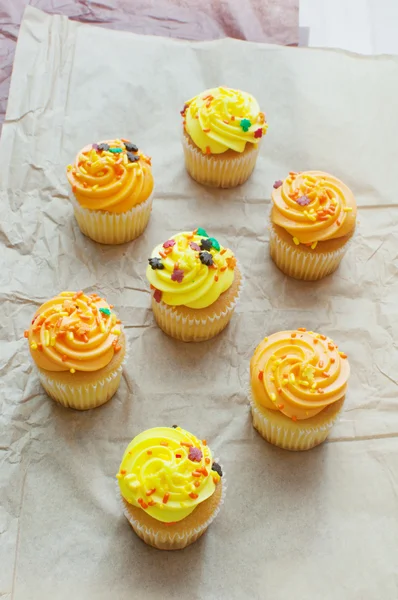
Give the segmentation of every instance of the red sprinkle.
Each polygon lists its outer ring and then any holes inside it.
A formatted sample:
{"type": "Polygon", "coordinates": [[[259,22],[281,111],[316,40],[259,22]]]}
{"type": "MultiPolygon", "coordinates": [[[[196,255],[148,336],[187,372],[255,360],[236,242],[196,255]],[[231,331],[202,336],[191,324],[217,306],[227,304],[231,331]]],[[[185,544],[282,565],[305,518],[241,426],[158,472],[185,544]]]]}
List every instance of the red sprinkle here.
{"type": "Polygon", "coordinates": [[[258,374],[258,378],[261,382],[262,381],[264,377],[264,373],[263,370],[260,370],[258,374]]]}
{"type": "Polygon", "coordinates": [[[160,303],[162,296],[162,292],[160,290],[156,289],[153,295],[153,297],[157,303],[160,303]]]}
{"type": "Polygon", "coordinates": [[[263,134],[262,128],[257,129],[254,133],[254,137],[257,138],[261,138],[263,134]]]}
{"type": "Polygon", "coordinates": [[[183,456],[180,454],[176,454],[175,456],[176,458],[180,458],[183,456]]]}

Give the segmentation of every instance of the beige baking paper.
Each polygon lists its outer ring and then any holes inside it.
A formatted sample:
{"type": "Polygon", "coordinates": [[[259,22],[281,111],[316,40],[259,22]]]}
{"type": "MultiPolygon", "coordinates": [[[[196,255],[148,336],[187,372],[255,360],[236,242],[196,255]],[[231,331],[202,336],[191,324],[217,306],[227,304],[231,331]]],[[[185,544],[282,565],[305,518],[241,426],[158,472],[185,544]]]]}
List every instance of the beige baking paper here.
{"type": "Polygon", "coordinates": [[[398,410],[398,270],[397,139],[398,58],[392,57],[365,58],[333,51],[285,48],[228,40],[205,43],[191,43],[98,29],[27,8],[19,39],[7,114],[0,149],[1,229],[1,425],[0,596],[12,600],[198,599],[396,600],[398,596],[398,410]],[[226,502],[213,525],[199,542],[182,552],[163,553],[146,546],[134,535],[119,506],[115,476],[125,446],[141,429],[175,423],[206,439],[224,466],[228,480],[226,502]],[[292,453],[269,446],[252,428],[247,395],[249,358],[260,339],[271,332],[302,326],[330,335],[349,356],[352,372],[344,411],[327,444],[305,453],[292,453]],[[121,386],[113,400],[97,410],[81,413],[59,407],[42,392],[23,334],[39,304],[63,289],[98,291],[114,304],[124,324],[130,349],[121,386]],[[152,247],[177,231],[202,227],[235,251],[247,279],[241,302],[228,329],[211,342],[188,345],[168,338],[154,325],[145,270],[152,247]],[[292,170],[326,169],[352,187],[360,207],[358,232],[338,272],[319,283],[297,282],[281,274],[269,259],[267,221],[272,183],[292,170]],[[84,144],[123,135],[152,156],[156,187],[152,219],[143,237],[122,247],[101,247],[80,234],[67,195],[66,166],[84,144]],[[221,84],[251,91],[267,114],[269,128],[254,175],[243,187],[225,192],[195,185],[183,169],[180,110],[186,100],[206,88],[221,84]]]}

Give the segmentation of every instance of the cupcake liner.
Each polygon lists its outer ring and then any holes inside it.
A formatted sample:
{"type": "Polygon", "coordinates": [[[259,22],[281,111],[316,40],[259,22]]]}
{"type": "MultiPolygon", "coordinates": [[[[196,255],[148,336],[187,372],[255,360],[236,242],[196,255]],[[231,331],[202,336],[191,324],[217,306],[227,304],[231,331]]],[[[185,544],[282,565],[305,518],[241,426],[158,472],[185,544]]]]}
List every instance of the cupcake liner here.
{"type": "Polygon", "coordinates": [[[258,154],[260,144],[258,144],[240,154],[236,152],[236,157],[230,158],[223,158],[222,155],[207,155],[202,153],[202,151],[190,143],[186,135],[184,133],[182,142],[184,151],[186,168],[191,177],[199,183],[210,186],[225,188],[232,188],[242,184],[249,178],[255,166],[258,154]]]}
{"type": "Polygon", "coordinates": [[[266,441],[280,448],[293,451],[301,451],[310,449],[324,442],[340,414],[341,409],[332,416],[330,421],[321,425],[311,426],[312,425],[305,426],[295,423],[296,427],[284,427],[272,420],[268,415],[269,411],[265,412],[253,399],[251,392],[249,392],[249,396],[254,427],[266,441]]]}
{"type": "Polygon", "coordinates": [[[168,531],[160,531],[156,529],[156,520],[154,519],[154,527],[148,527],[144,525],[138,520],[133,517],[125,505],[122,497],[119,492],[119,500],[124,514],[137,535],[147,544],[161,550],[179,550],[184,548],[191,544],[201,537],[219,513],[224,502],[227,488],[227,483],[223,467],[221,466],[223,474],[221,496],[219,503],[209,518],[204,522],[181,534],[172,531],[172,525],[168,531]]]}
{"type": "Polygon", "coordinates": [[[297,279],[312,281],[321,279],[334,272],[338,267],[350,243],[348,242],[340,248],[334,251],[322,252],[307,252],[302,250],[298,247],[292,247],[279,237],[277,233],[271,225],[270,230],[270,251],[271,257],[279,269],[287,275],[297,279]]]}
{"type": "Polygon", "coordinates": [[[120,383],[122,371],[122,365],[104,378],[92,384],[87,384],[77,385],[61,383],[53,379],[39,370],[39,378],[42,385],[49,396],[54,400],[65,407],[80,410],[88,410],[99,406],[110,400],[117,390],[120,383]]]}
{"type": "Polygon", "coordinates": [[[159,327],[168,335],[178,340],[188,342],[196,342],[205,341],[214,337],[220,333],[229,323],[241,294],[243,286],[243,277],[241,274],[241,278],[236,296],[224,309],[220,314],[215,314],[211,316],[196,318],[190,318],[178,312],[178,307],[173,307],[169,306],[163,302],[158,303],[152,297],[152,308],[155,319],[159,327]]]}
{"type": "Polygon", "coordinates": [[[143,233],[148,223],[152,208],[153,194],[144,202],[135,206],[127,212],[121,213],[114,213],[87,209],[82,207],[75,198],[72,192],[70,192],[70,199],[72,203],[76,220],[82,233],[98,243],[107,244],[122,244],[133,240],[143,233]]]}

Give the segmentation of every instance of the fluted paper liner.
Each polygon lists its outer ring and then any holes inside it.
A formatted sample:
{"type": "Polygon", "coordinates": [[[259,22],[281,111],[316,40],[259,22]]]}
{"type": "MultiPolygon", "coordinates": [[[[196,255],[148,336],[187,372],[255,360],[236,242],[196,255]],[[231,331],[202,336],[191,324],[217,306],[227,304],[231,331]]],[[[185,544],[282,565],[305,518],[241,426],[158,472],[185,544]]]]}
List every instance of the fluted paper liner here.
{"type": "Polygon", "coordinates": [[[243,276],[240,270],[240,281],[236,296],[220,313],[205,317],[191,318],[184,316],[178,311],[178,307],[171,307],[161,301],[159,303],[152,297],[152,308],[155,319],[159,327],[168,335],[181,341],[190,342],[196,342],[205,341],[214,337],[220,333],[228,324],[232,317],[243,287],[243,276]]]}
{"type": "MultiPolygon", "coordinates": [[[[219,513],[224,502],[227,488],[227,484],[224,469],[220,464],[223,474],[221,481],[221,496],[219,501],[210,516],[203,522],[180,534],[173,531],[172,525],[165,531],[156,530],[156,519],[153,519],[153,527],[149,527],[141,523],[139,520],[135,519],[128,509],[128,504],[120,494],[119,495],[121,506],[124,514],[137,535],[147,544],[161,550],[180,550],[193,543],[203,535],[219,513]]],[[[195,513],[200,506],[200,503],[197,508],[187,518],[195,513]]]]}
{"type": "Polygon", "coordinates": [[[279,269],[287,275],[297,279],[311,281],[321,279],[334,272],[338,267],[349,246],[349,242],[340,248],[333,251],[311,253],[302,249],[298,246],[292,247],[279,237],[277,233],[271,225],[270,230],[270,253],[273,260],[279,269]]]}
{"type": "Polygon", "coordinates": [[[73,205],[74,213],[80,229],[82,233],[98,243],[107,244],[122,244],[133,240],[142,234],[147,226],[150,216],[152,208],[153,194],[144,202],[123,213],[114,213],[87,209],[82,207],[77,201],[71,191],[70,198],[73,205]]]}
{"type": "Polygon", "coordinates": [[[199,183],[210,186],[225,188],[232,188],[242,184],[249,178],[255,166],[258,154],[260,144],[255,145],[253,144],[242,153],[235,153],[237,157],[222,157],[222,155],[206,155],[189,141],[185,133],[182,137],[186,168],[191,177],[199,183]]]}
{"type": "Polygon", "coordinates": [[[292,422],[290,419],[278,411],[274,411],[268,410],[258,404],[249,390],[249,395],[253,424],[254,428],[259,432],[264,439],[270,443],[283,449],[295,451],[301,451],[310,449],[320,444],[326,440],[341,411],[343,404],[343,400],[338,402],[338,408],[330,411],[330,418],[321,424],[314,424],[314,418],[303,421],[292,422]],[[286,418],[286,426],[283,425],[286,418]]]}

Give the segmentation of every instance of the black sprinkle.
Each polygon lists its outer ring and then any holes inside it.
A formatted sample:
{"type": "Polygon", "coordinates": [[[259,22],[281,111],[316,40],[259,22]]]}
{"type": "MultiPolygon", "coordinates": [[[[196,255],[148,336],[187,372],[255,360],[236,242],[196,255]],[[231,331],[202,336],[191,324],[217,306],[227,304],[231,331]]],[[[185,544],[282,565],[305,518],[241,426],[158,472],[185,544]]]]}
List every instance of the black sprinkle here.
{"type": "Polygon", "coordinates": [[[202,264],[206,265],[207,266],[211,266],[214,264],[212,255],[208,252],[204,251],[200,251],[202,252],[199,252],[199,258],[202,264]]]}
{"type": "Polygon", "coordinates": [[[212,242],[210,238],[202,238],[201,241],[200,246],[202,250],[210,250],[212,247],[212,242]]]}
{"type": "Polygon", "coordinates": [[[212,470],[218,473],[218,474],[221,478],[223,475],[221,467],[217,462],[213,462],[212,466],[212,470]]]}
{"type": "Polygon", "coordinates": [[[133,163],[138,161],[141,158],[138,155],[134,154],[133,153],[128,151],[127,154],[128,160],[133,163]]]}
{"type": "Polygon", "coordinates": [[[132,152],[136,152],[138,151],[138,147],[134,144],[130,142],[125,142],[124,145],[127,151],[132,152]]]}
{"type": "Polygon", "coordinates": [[[103,151],[107,151],[111,148],[110,147],[107,143],[102,143],[98,145],[98,150],[102,152],[103,151]]]}
{"type": "Polygon", "coordinates": [[[178,428],[178,425],[172,425],[172,428],[178,428]]]}
{"type": "Polygon", "coordinates": [[[149,258],[148,261],[152,269],[154,270],[158,269],[161,270],[165,268],[160,258],[155,257],[153,258],[149,258]]]}

